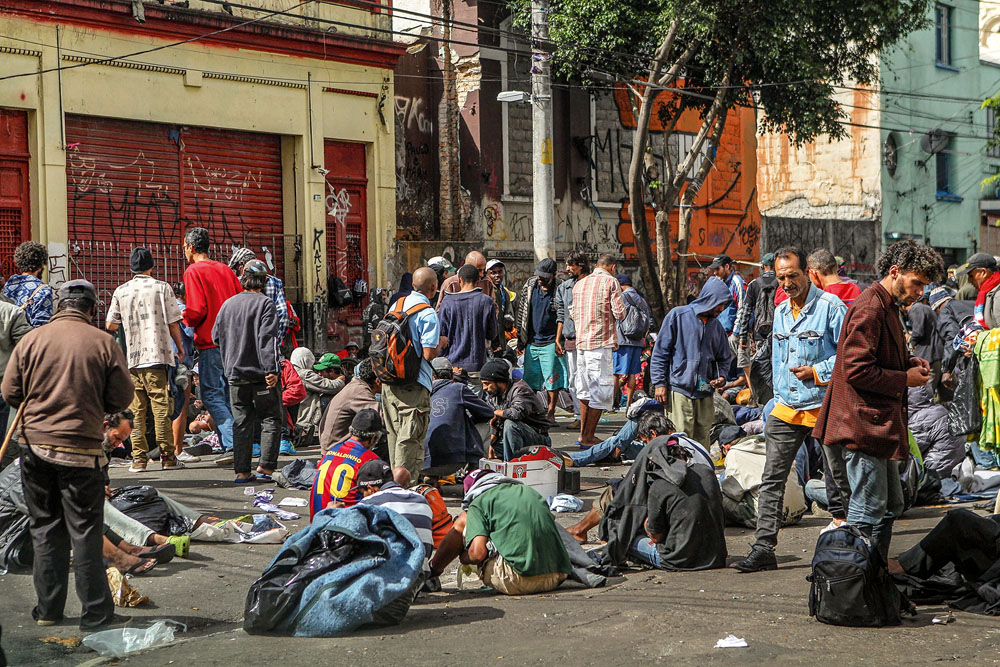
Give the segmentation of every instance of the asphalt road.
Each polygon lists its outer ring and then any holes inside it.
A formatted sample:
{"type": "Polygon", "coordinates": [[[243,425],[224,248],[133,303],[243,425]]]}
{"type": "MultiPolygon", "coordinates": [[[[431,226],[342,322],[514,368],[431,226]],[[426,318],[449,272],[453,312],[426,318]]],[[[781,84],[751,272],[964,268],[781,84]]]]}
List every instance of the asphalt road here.
{"type": "MultiPolygon", "coordinates": [[[[614,664],[638,662],[668,662],[677,664],[836,663],[922,664],[944,661],[981,664],[1000,662],[1000,628],[995,619],[958,612],[952,625],[931,625],[931,618],[943,608],[926,607],[900,627],[879,629],[839,628],[818,623],[808,616],[806,576],[818,530],[828,521],[807,515],[800,524],[781,531],[778,549],[779,571],[742,576],[731,569],[687,574],[634,570],[601,589],[590,590],[567,584],[547,595],[507,598],[466,583],[466,590],[457,591],[454,570],[443,577],[444,591],[419,598],[400,627],[359,632],[346,638],[316,640],[249,636],[240,629],[246,592],[276,552],[278,546],[194,543],[190,559],[179,559],[131,582],[153,602],[142,607],[119,611],[133,616],[135,626],[166,617],[188,625],[175,643],[107,662],[85,647],[71,648],[39,641],[44,637],[81,637],[76,625],[80,607],[71,590],[65,625],[38,629],[29,616],[35,599],[29,575],[0,576],[0,623],[3,627],[3,646],[12,665],[122,662],[135,665],[264,663],[313,664],[318,660],[335,664],[362,658],[369,664],[467,665],[470,661],[498,664],[614,664]],[[715,649],[716,641],[730,634],[746,639],[747,648],[715,649]]],[[[231,485],[232,472],[199,463],[180,472],[136,475],[119,468],[112,470],[113,485],[125,485],[138,479],[201,511],[228,519],[251,510],[242,488],[231,485]]],[[[944,507],[914,509],[897,523],[893,552],[910,547],[940,519],[944,507]]],[[[589,506],[601,490],[604,478],[624,473],[620,465],[606,472],[594,467],[583,470],[581,496],[589,506]]],[[[751,536],[749,529],[727,528],[730,556],[744,555],[751,536]]],[[[570,446],[574,435],[563,428],[554,433],[556,447],[570,446]]],[[[559,514],[557,519],[568,526],[582,514],[559,514]]],[[[307,518],[286,523],[293,532],[307,524],[307,518]]],[[[276,499],[307,493],[277,489],[276,499]]],[[[614,423],[600,428],[610,434],[614,423]]]]}

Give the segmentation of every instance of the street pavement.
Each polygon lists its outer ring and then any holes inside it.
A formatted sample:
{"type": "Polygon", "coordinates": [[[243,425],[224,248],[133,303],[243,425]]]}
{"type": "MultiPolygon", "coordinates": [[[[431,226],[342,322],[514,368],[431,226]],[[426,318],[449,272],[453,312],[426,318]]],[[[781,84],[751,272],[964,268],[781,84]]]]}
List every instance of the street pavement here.
{"type": "MultiPolygon", "coordinates": [[[[130,582],[152,603],[118,612],[130,615],[138,628],[155,619],[172,619],[188,625],[174,644],[115,659],[101,659],[90,649],[42,642],[41,637],[82,637],[77,627],[79,606],[71,585],[65,625],[39,629],[29,617],[34,598],[30,575],[0,576],[0,623],[3,627],[3,645],[11,665],[61,665],[126,663],[137,665],[196,664],[201,665],[262,664],[279,660],[288,665],[363,659],[369,664],[466,665],[470,663],[603,665],[642,662],[682,664],[815,663],[925,664],[943,661],[983,664],[1000,662],[1000,627],[993,618],[957,612],[954,624],[932,625],[931,620],[943,607],[926,607],[900,627],[877,629],[840,628],[821,624],[808,617],[806,577],[817,534],[829,520],[807,515],[799,524],[780,531],[778,572],[741,575],[732,570],[685,573],[632,570],[597,590],[566,584],[548,595],[502,597],[467,580],[458,591],[454,567],[442,578],[443,592],[420,597],[400,626],[358,632],[340,639],[309,639],[250,636],[241,630],[246,592],[278,550],[278,545],[193,543],[190,559],[178,559],[130,582]],[[714,649],[716,641],[731,634],[746,640],[747,648],[714,649]]],[[[241,487],[231,484],[233,473],[203,462],[176,472],[129,473],[126,468],[112,468],[112,485],[150,484],[187,505],[219,518],[234,518],[253,510],[241,487]]],[[[893,553],[910,547],[940,519],[945,507],[911,509],[896,525],[893,553]]],[[[624,474],[624,465],[605,470],[592,466],[581,471],[581,495],[588,510],[608,478],[624,474]]],[[[730,558],[745,555],[753,533],[750,529],[726,528],[730,558]]],[[[557,448],[571,448],[575,434],[561,427],[552,433],[557,448]]],[[[307,498],[309,493],[276,488],[276,501],[288,496],[307,498]]],[[[623,418],[614,414],[599,432],[610,435],[623,418]]],[[[285,523],[293,533],[308,523],[307,509],[302,519],[285,523]]],[[[565,526],[577,522],[583,513],[556,515],[565,526]]],[[[456,514],[459,498],[445,498],[456,514]]],[[[318,451],[298,455],[316,461],[318,451]]]]}

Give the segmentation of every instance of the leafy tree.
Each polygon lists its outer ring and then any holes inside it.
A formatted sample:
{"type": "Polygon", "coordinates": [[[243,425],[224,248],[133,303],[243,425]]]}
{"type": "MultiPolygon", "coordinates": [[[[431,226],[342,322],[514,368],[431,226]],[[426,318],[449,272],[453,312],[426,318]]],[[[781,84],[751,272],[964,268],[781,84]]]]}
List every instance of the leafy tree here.
{"type": "MultiPolygon", "coordinates": [[[[549,22],[550,48],[556,73],[587,86],[606,88],[609,79],[628,87],[636,121],[629,175],[629,208],[643,280],[652,306],[661,315],[667,304],[684,303],[691,205],[710,167],[730,110],[738,106],[755,106],[761,110],[760,130],[788,133],[798,145],[825,134],[838,139],[847,135],[841,122],[848,117],[834,96],[837,83],[876,84],[879,78],[878,55],[924,23],[928,0],[667,0],[552,0],[549,22]],[[688,153],[665,161],[662,175],[649,150],[650,122],[655,109],[666,143],[683,111],[696,111],[703,122],[688,153]],[[645,208],[648,202],[656,212],[656,258],[652,253],[645,208]],[[672,230],[668,212],[679,203],[682,213],[677,231],[672,230]],[[678,262],[673,267],[669,239],[677,238],[678,262]],[[674,91],[667,104],[661,104],[663,90],[674,91]]],[[[529,17],[528,0],[510,0],[516,17],[529,17]]]]}

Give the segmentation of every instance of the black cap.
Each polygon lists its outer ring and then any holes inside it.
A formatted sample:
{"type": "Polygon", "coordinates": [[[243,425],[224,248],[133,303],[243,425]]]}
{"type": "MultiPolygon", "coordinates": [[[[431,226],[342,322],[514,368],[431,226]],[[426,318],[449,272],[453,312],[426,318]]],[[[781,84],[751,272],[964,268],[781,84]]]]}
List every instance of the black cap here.
{"type": "Polygon", "coordinates": [[[147,248],[141,247],[136,247],[131,251],[130,258],[130,268],[133,273],[142,273],[154,267],[154,260],[152,254],[147,248]]]}
{"type": "Polygon", "coordinates": [[[508,363],[501,359],[491,359],[482,366],[480,373],[481,379],[493,382],[510,382],[510,367],[508,363]]]}
{"type": "Polygon", "coordinates": [[[622,286],[632,286],[632,279],[628,274],[622,273],[616,276],[616,281],[622,286]]]}
{"type": "Polygon", "coordinates": [[[967,262],[958,267],[955,275],[958,277],[968,274],[971,270],[979,268],[984,268],[992,271],[996,271],[998,267],[997,262],[995,257],[987,253],[976,253],[969,258],[967,262]]]}
{"type": "Polygon", "coordinates": [[[550,258],[544,258],[537,265],[534,274],[536,276],[546,279],[552,278],[555,274],[557,270],[556,262],[550,258]]]}
{"type": "Polygon", "coordinates": [[[74,298],[87,298],[97,303],[97,294],[93,284],[86,280],[82,279],[76,279],[64,283],[59,287],[57,295],[59,299],[74,298]]]}
{"type": "Polygon", "coordinates": [[[369,434],[378,434],[384,431],[384,424],[379,414],[375,409],[369,408],[364,408],[357,413],[352,420],[349,430],[352,434],[368,435],[369,434]]]}
{"type": "Polygon", "coordinates": [[[380,459],[365,462],[358,470],[356,480],[357,486],[362,489],[373,487],[377,488],[393,480],[392,469],[387,463],[380,459]]]}
{"type": "Polygon", "coordinates": [[[708,268],[710,269],[714,269],[718,268],[727,264],[732,264],[732,258],[725,254],[720,254],[715,257],[711,263],[708,268]]]}

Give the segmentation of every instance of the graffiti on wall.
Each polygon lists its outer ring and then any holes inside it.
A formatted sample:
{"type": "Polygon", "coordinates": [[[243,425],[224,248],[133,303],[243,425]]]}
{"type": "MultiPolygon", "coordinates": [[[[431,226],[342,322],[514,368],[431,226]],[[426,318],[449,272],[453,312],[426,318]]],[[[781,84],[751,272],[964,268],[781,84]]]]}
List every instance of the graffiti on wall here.
{"type": "Polygon", "coordinates": [[[417,233],[420,229],[431,230],[433,223],[435,194],[429,185],[433,177],[431,162],[436,161],[436,152],[432,146],[434,125],[424,106],[425,100],[418,96],[411,97],[396,95],[395,100],[395,130],[397,222],[401,230],[416,228],[417,233]]]}
{"type": "Polygon", "coordinates": [[[332,224],[337,233],[334,242],[334,264],[337,275],[344,283],[348,284],[347,237],[347,216],[350,212],[352,206],[350,194],[346,188],[338,188],[332,183],[327,180],[326,212],[327,210],[328,225],[332,224]]]}

